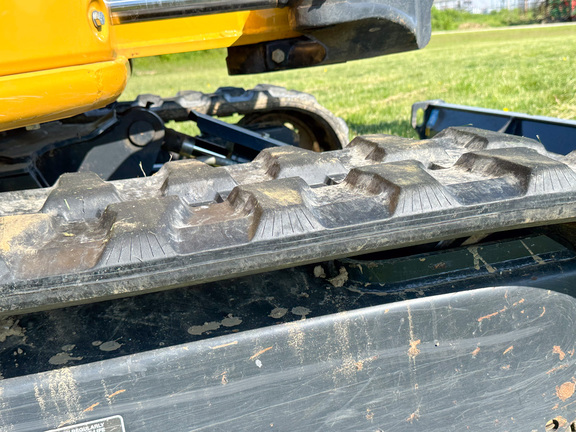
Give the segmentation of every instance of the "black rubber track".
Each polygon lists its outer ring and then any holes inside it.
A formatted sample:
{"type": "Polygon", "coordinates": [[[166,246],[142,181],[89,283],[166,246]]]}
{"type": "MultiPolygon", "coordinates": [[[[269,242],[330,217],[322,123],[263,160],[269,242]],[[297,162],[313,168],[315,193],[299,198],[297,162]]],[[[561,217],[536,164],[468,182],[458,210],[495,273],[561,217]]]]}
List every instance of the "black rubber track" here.
{"type": "Polygon", "coordinates": [[[451,128],[431,140],[417,141],[385,135],[358,137],[343,150],[316,153],[292,147],[265,150],[250,164],[214,168],[191,159],[167,164],[156,176],[107,183],[90,173],[63,175],[53,188],[0,194],[0,313],[36,310],[194,284],[380,250],[511,229],[576,220],[576,153],[562,156],[549,153],[536,141],[470,128],[451,128]]]}

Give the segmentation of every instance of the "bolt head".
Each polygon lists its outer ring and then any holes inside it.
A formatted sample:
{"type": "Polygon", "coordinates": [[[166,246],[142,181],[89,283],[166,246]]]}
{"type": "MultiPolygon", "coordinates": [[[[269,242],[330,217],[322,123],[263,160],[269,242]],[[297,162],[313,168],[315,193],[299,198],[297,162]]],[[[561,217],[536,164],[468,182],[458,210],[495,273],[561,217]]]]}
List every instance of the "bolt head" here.
{"type": "Polygon", "coordinates": [[[105,25],[105,16],[103,12],[99,11],[93,11],[92,14],[92,21],[95,27],[98,29],[105,25]]]}
{"type": "Polygon", "coordinates": [[[284,62],[286,58],[286,55],[284,51],[280,49],[277,49],[273,51],[271,57],[274,62],[279,64],[280,63],[284,62]]]}

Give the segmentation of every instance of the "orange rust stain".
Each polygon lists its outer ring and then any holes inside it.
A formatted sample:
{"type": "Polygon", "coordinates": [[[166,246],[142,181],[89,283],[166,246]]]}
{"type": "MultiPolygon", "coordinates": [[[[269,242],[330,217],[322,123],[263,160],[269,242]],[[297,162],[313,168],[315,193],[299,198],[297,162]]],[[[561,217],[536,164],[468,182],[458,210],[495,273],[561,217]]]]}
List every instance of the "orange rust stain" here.
{"type": "Polygon", "coordinates": [[[560,346],[553,346],[553,353],[555,353],[559,355],[559,360],[563,360],[564,359],[566,355],[565,354],[562,350],[560,346]]]}
{"type": "Polygon", "coordinates": [[[552,410],[555,410],[559,408],[559,404],[558,403],[552,407],[552,410]]]}
{"type": "Polygon", "coordinates": [[[234,341],[229,343],[216,346],[210,347],[210,348],[214,350],[238,344],[238,341],[234,341]]]}
{"type": "Polygon", "coordinates": [[[569,366],[568,364],[564,364],[557,367],[553,368],[546,372],[548,375],[557,371],[565,368],[569,366]]]}
{"type": "Polygon", "coordinates": [[[571,358],[574,354],[575,352],[575,349],[572,350],[568,352],[570,355],[571,358]]]}
{"type": "Polygon", "coordinates": [[[125,392],[127,390],[123,389],[121,390],[119,390],[115,392],[108,396],[108,399],[112,399],[114,397],[120,394],[125,392]]]}
{"type": "Polygon", "coordinates": [[[516,306],[525,302],[525,300],[523,297],[522,299],[514,303],[513,302],[513,306],[516,306]]]}
{"type": "Polygon", "coordinates": [[[484,316],[479,318],[478,317],[478,322],[481,322],[486,319],[489,319],[499,314],[500,313],[505,312],[507,309],[507,307],[504,307],[504,308],[500,310],[484,316]]]}
{"type": "Polygon", "coordinates": [[[228,384],[227,371],[225,371],[221,374],[221,384],[224,385],[228,384]]]}
{"type": "Polygon", "coordinates": [[[477,357],[476,356],[480,351],[480,347],[477,347],[476,349],[471,352],[471,354],[473,357],[477,357]]]}
{"type": "Polygon", "coordinates": [[[419,408],[409,416],[406,420],[406,422],[408,422],[413,423],[416,419],[416,422],[419,418],[419,408]]]}
{"type": "Polygon", "coordinates": [[[408,351],[408,355],[412,358],[415,358],[420,352],[420,351],[417,347],[417,345],[421,343],[421,340],[419,339],[415,341],[410,341],[410,347],[408,351]]]}
{"type": "Polygon", "coordinates": [[[495,316],[498,315],[499,312],[494,312],[494,313],[478,318],[478,322],[481,322],[486,319],[490,319],[490,318],[495,316]]]}
{"type": "Polygon", "coordinates": [[[367,409],[366,412],[367,412],[366,416],[365,416],[367,420],[372,421],[374,417],[374,413],[369,409],[367,409]]]}
{"type": "Polygon", "coordinates": [[[98,402],[94,404],[82,411],[84,412],[88,412],[93,411],[93,409],[99,405],[100,403],[98,402]]]}
{"type": "Polygon", "coordinates": [[[514,347],[512,346],[508,347],[503,353],[503,355],[508,353],[513,350],[514,347]]]}
{"type": "Polygon", "coordinates": [[[541,314],[539,315],[539,319],[540,318],[545,314],[546,310],[544,306],[542,308],[543,310],[541,314]]]}
{"type": "Polygon", "coordinates": [[[387,314],[388,313],[390,309],[385,309],[384,313],[387,314]]]}
{"type": "Polygon", "coordinates": [[[574,393],[576,385],[574,382],[566,382],[561,385],[556,387],[556,394],[559,399],[563,401],[564,401],[571,397],[574,393]]]}
{"type": "Polygon", "coordinates": [[[263,349],[260,351],[256,353],[248,359],[252,360],[256,359],[258,357],[262,354],[272,349],[273,347],[274,346],[270,346],[270,347],[263,349]]]}
{"type": "Polygon", "coordinates": [[[501,369],[503,370],[508,370],[510,369],[510,365],[509,364],[505,366],[502,366],[501,369]]]}
{"type": "Polygon", "coordinates": [[[360,360],[359,361],[355,363],[356,370],[359,371],[363,370],[364,366],[364,363],[373,361],[377,359],[378,357],[379,356],[374,356],[372,357],[360,360]]]}

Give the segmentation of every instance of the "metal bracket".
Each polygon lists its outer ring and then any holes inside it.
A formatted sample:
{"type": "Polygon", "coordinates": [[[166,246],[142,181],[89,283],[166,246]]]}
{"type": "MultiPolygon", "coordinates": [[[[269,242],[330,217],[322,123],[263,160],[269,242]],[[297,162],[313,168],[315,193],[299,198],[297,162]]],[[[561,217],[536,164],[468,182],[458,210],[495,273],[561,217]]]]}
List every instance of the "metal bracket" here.
{"type": "Polygon", "coordinates": [[[540,116],[535,116],[522,113],[502,111],[447,103],[442,100],[430,100],[413,103],[411,123],[413,127],[418,133],[421,139],[431,138],[444,129],[454,126],[470,126],[534,139],[542,143],[547,150],[565,155],[576,149],[576,121],[540,116]]]}

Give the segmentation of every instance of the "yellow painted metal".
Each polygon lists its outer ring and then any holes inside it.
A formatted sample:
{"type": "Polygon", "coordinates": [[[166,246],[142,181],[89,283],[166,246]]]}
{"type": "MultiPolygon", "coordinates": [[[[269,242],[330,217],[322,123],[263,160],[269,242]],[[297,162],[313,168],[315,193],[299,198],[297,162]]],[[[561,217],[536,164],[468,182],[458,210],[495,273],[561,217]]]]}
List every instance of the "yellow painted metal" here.
{"type": "Polygon", "coordinates": [[[272,9],[270,10],[239,12],[136,23],[113,26],[111,36],[117,54],[132,58],[173,53],[204,50],[288,38],[300,35],[291,29],[287,9],[272,9]]]}
{"type": "Polygon", "coordinates": [[[103,106],[117,98],[124,88],[129,75],[126,59],[131,58],[179,52],[204,50],[292,37],[299,35],[291,29],[287,9],[275,9],[229,13],[126,24],[112,26],[105,0],[2,0],[0,35],[0,131],[62,118],[103,106]],[[91,18],[94,10],[104,13],[106,23],[98,28],[91,18]]]}
{"type": "Polygon", "coordinates": [[[0,10],[1,23],[0,28],[0,76],[112,60],[115,56],[109,37],[107,26],[98,31],[91,21],[90,13],[93,9],[107,13],[103,1],[79,0],[2,0],[0,10]]]}
{"type": "Polygon", "coordinates": [[[58,119],[70,116],[107,105],[117,99],[126,86],[130,66],[124,57],[117,60],[29,73],[0,77],[0,131],[58,119]]]}

